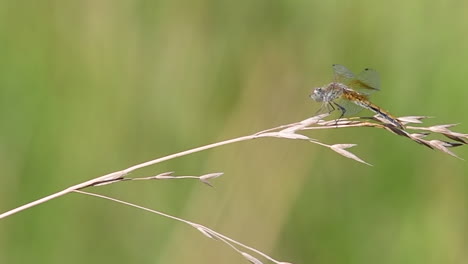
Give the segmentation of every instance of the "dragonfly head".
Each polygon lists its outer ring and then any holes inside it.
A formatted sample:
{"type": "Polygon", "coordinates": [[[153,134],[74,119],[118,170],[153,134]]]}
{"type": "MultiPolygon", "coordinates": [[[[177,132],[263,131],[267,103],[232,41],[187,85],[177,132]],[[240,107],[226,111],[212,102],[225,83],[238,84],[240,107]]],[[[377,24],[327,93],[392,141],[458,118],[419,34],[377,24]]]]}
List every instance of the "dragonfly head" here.
{"type": "Polygon", "coordinates": [[[311,98],[317,102],[321,102],[324,101],[325,95],[324,88],[322,87],[317,87],[319,88],[314,88],[311,94],[310,93],[310,98],[311,98]]]}

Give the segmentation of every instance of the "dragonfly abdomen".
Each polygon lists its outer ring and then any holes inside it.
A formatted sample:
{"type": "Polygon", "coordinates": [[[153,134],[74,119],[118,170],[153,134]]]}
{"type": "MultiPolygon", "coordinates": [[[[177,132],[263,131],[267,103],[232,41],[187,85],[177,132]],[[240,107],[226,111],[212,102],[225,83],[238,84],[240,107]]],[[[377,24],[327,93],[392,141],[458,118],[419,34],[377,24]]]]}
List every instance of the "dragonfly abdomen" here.
{"type": "Polygon", "coordinates": [[[400,121],[398,121],[396,117],[393,116],[388,112],[375,105],[369,101],[367,96],[363,94],[358,93],[354,91],[346,89],[343,95],[346,99],[351,101],[353,102],[359,106],[369,110],[373,112],[382,117],[390,123],[397,127],[403,130],[403,126],[400,121]]]}
{"type": "Polygon", "coordinates": [[[385,119],[395,126],[401,129],[403,129],[403,126],[399,120],[388,112],[375,105],[370,102],[359,102],[361,106],[377,114],[385,119]]]}

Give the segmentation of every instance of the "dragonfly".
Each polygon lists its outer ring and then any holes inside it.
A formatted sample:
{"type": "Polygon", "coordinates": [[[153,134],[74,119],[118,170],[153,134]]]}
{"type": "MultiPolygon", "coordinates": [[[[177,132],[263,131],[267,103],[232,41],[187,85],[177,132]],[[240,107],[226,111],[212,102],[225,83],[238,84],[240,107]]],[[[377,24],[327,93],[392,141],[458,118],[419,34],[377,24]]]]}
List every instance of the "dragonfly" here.
{"type": "Polygon", "coordinates": [[[311,98],[317,102],[323,102],[320,112],[326,111],[331,112],[338,109],[341,113],[341,114],[338,120],[344,116],[349,116],[355,114],[364,109],[367,109],[373,112],[390,124],[400,129],[404,129],[403,124],[395,117],[378,106],[369,101],[369,95],[376,91],[380,91],[380,81],[378,73],[374,70],[366,67],[362,72],[357,75],[355,75],[343,65],[335,64],[333,65],[334,75],[334,81],[324,86],[313,89],[313,91],[310,95],[311,98]]]}

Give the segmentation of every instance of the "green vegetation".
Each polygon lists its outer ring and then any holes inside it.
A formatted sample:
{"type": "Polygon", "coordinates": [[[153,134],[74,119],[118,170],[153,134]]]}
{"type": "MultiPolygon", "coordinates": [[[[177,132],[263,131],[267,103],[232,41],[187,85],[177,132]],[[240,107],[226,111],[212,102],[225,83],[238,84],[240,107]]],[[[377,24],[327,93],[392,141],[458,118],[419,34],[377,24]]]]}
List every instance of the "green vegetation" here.
{"type": "MultiPolygon", "coordinates": [[[[308,96],[312,88],[323,85],[332,80],[331,64],[340,63],[357,72],[369,66],[380,72],[383,90],[373,95],[373,101],[397,116],[416,115],[436,116],[429,124],[462,123],[455,131],[467,131],[468,66],[467,1],[380,1],[265,1],[147,1],[30,1],[2,0],[0,6],[0,213],[69,186],[144,161],[198,146],[301,120],[314,114],[318,106],[308,96]]],[[[213,181],[214,189],[193,181],[130,182],[100,187],[92,190],[198,222],[282,260],[294,263],[360,264],[373,263],[465,263],[468,258],[468,174],[467,163],[377,129],[357,128],[310,132],[309,136],[327,143],[357,143],[352,151],[374,166],[370,167],[345,158],[319,146],[298,141],[263,139],[223,147],[168,162],[137,172],[134,176],[148,176],[173,170],[180,175],[197,175],[221,171],[225,175],[213,181]]],[[[181,224],[134,209],[74,193],[0,221],[0,263],[247,263],[228,248],[181,224]]],[[[468,159],[467,148],[453,149],[460,157],[468,159]]]]}

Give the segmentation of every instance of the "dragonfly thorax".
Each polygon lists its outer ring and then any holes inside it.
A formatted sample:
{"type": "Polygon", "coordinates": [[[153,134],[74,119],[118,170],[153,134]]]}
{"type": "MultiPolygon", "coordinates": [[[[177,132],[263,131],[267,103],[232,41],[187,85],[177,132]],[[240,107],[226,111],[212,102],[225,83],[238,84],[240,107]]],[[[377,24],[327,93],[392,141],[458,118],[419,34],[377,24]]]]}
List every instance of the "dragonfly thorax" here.
{"type": "Polygon", "coordinates": [[[322,87],[316,88],[315,88],[310,96],[312,99],[318,102],[330,102],[342,95],[345,90],[349,90],[349,88],[345,85],[341,83],[335,82],[333,82],[329,84],[322,87]]]}

